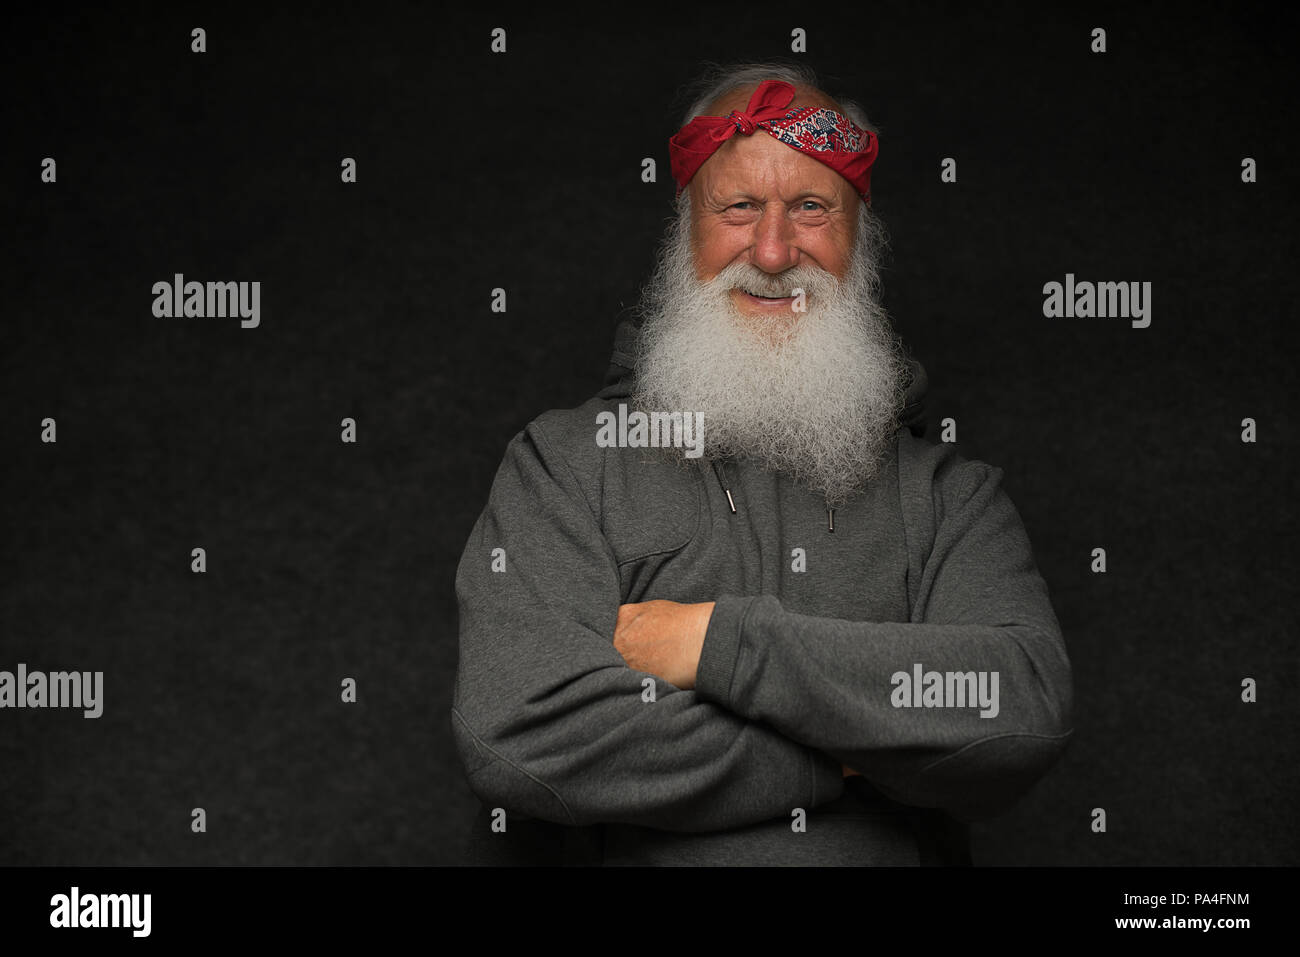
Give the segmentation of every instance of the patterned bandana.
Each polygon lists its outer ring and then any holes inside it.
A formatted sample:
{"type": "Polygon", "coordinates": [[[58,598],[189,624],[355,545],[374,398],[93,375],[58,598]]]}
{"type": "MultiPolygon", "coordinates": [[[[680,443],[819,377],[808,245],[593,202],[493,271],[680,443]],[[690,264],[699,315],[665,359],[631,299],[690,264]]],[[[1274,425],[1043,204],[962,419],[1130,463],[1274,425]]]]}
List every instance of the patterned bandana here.
{"type": "Polygon", "coordinates": [[[760,84],[743,112],[733,110],[729,116],[698,116],[669,140],[671,166],[678,196],[704,162],[728,139],[737,133],[749,135],[762,128],[776,139],[834,169],[851,182],[865,202],[870,203],[870,169],[878,153],[878,139],[872,132],[861,129],[845,116],[830,109],[809,107],[785,110],[796,94],[794,86],[781,80],[768,80],[760,84]]]}

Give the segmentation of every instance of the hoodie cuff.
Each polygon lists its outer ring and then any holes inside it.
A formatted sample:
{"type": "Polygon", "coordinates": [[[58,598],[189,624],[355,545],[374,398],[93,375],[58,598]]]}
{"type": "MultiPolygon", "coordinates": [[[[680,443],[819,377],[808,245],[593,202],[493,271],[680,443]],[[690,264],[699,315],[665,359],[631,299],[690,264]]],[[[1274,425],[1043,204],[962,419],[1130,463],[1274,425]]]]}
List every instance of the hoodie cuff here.
{"type": "Polygon", "coordinates": [[[697,669],[695,691],[698,697],[731,708],[731,691],[740,647],[743,620],[754,598],[721,595],[716,599],[704,640],[697,669]]]}

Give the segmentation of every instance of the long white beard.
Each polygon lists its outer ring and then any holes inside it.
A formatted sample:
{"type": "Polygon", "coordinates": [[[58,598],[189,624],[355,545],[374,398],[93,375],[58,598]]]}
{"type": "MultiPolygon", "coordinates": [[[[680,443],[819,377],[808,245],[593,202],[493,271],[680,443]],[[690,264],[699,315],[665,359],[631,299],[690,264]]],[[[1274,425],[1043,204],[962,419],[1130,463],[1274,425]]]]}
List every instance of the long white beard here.
{"type": "Polygon", "coordinates": [[[708,282],[695,278],[689,211],[683,204],[639,305],[643,321],[639,340],[634,403],[645,411],[703,412],[705,457],[748,456],[824,495],[828,505],[837,506],[877,475],[897,429],[906,391],[907,367],[900,343],[878,298],[878,258],[884,232],[879,220],[863,207],[851,262],[844,281],[817,267],[795,267],[775,276],[743,262],[731,265],[708,282]],[[807,311],[777,318],[753,318],[738,312],[728,294],[735,287],[782,297],[798,286],[806,291],[807,311]]]}

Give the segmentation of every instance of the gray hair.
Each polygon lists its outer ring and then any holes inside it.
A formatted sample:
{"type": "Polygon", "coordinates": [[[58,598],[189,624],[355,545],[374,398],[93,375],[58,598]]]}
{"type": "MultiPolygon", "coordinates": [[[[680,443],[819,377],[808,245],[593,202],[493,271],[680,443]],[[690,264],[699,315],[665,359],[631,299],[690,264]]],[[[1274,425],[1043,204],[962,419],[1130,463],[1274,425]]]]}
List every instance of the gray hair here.
{"type": "Polygon", "coordinates": [[[859,127],[878,135],[880,131],[869,122],[864,109],[855,101],[833,96],[823,88],[814,70],[803,64],[773,61],[745,63],[726,66],[710,64],[708,71],[688,88],[696,94],[682,121],[683,127],[697,116],[708,115],[711,105],[733,90],[757,85],[767,79],[783,80],[794,85],[816,89],[831,97],[843,108],[843,112],[859,127]]]}

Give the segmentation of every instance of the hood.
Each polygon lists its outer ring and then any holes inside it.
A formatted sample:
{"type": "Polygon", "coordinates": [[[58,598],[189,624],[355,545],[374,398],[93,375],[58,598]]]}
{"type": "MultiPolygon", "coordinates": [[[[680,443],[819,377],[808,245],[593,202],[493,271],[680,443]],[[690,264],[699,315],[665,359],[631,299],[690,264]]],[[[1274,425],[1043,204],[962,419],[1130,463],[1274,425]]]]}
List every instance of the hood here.
{"type": "MultiPolygon", "coordinates": [[[[625,397],[631,394],[635,377],[635,342],[639,327],[633,309],[628,307],[619,314],[610,364],[605,376],[604,386],[597,395],[602,398],[614,398],[625,397]]],[[[926,429],[924,407],[928,381],[924,368],[917,360],[907,357],[909,381],[900,421],[917,438],[923,437],[926,429]]]]}

